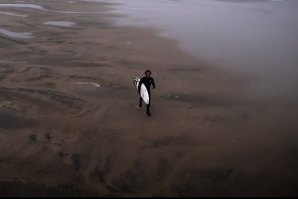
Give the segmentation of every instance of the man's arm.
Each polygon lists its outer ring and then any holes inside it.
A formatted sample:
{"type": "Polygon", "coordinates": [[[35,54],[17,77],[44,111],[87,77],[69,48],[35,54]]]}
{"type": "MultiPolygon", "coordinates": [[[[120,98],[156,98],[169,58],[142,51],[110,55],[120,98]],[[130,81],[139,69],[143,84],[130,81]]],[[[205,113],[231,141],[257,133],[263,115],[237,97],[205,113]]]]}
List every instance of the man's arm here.
{"type": "Polygon", "coordinates": [[[153,89],[156,87],[153,77],[152,80],[153,89]]]}

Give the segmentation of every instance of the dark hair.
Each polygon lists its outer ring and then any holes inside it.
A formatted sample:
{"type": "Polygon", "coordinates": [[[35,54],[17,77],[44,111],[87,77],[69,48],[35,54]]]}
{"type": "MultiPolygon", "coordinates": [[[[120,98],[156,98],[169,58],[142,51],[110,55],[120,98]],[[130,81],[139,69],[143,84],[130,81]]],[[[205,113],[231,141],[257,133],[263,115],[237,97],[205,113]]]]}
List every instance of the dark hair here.
{"type": "Polygon", "coordinates": [[[150,70],[146,70],[145,73],[145,75],[148,71],[151,75],[151,71],[150,70]]]}

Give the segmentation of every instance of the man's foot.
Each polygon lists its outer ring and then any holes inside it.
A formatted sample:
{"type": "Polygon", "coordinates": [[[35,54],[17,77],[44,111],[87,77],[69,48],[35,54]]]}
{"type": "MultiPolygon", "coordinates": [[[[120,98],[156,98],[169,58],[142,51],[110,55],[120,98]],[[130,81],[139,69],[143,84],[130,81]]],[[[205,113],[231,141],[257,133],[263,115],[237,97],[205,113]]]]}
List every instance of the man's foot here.
{"type": "Polygon", "coordinates": [[[146,112],[147,116],[151,116],[150,112],[146,112]]]}

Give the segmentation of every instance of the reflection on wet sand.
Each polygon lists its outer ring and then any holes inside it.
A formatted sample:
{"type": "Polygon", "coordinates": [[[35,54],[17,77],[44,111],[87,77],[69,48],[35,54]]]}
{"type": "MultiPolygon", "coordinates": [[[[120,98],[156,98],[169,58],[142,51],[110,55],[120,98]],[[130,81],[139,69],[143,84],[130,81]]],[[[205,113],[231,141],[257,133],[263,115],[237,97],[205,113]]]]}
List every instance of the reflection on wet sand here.
{"type": "Polygon", "coordinates": [[[0,11],[0,14],[5,15],[12,16],[23,17],[27,17],[27,15],[17,14],[12,12],[8,12],[0,11]]]}
{"type": "Polygon", "coordinates": [[[3,8],[7,8],[5,7],[12,8],[27,8],[41,10],[45,11],[47,10],[42,7],[43,6],[32,4],[19,4],[15,3],[17,4],[0,4],[0,9],[1,7],[3,8]]]}
{"type": "Polygon", "coordinates": [[[0,29],[0,34],[2,34],[8,36],[12,38],[23,39],[30,39],[34,37],[32,34],[33,33],[27,32],[14,32],[1,28],[0,29]]]}
{"type": "Polygon", "coordinates": [[[63,27],[71,27],[75,25],[75,24],[74,22],[64,21],[48,21],[43,24],[56,26],[63,27]]]}

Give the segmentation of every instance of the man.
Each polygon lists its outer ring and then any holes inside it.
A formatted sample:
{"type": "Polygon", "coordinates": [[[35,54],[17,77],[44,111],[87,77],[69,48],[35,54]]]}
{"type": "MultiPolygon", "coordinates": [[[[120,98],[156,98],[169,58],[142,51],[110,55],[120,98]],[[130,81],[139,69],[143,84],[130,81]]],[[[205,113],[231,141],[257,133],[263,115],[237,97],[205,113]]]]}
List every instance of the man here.
{"type": "MultiPolygon", "coordinates": [[[[153,89],[155,88],[155,84],[154,80],[151,76],[151,72],[150,70],[146,70],[145,73],[145,77],[141,78],[140,83],[139,81],[138,90],[140,94],[140,89],[142,84],[144,84],[147,89],[149,96],[149,104],[147,105],[147,109],[146,113],[149,117],[151,115],[150,112],[149,107],[150,109],[151,97],[151,91],[150,93],[151,83],[153,87],[153,89]]],[[[141,97],[140,98],[139,107],[142,107],[142,101],[143,101],[141,97]]]]}

